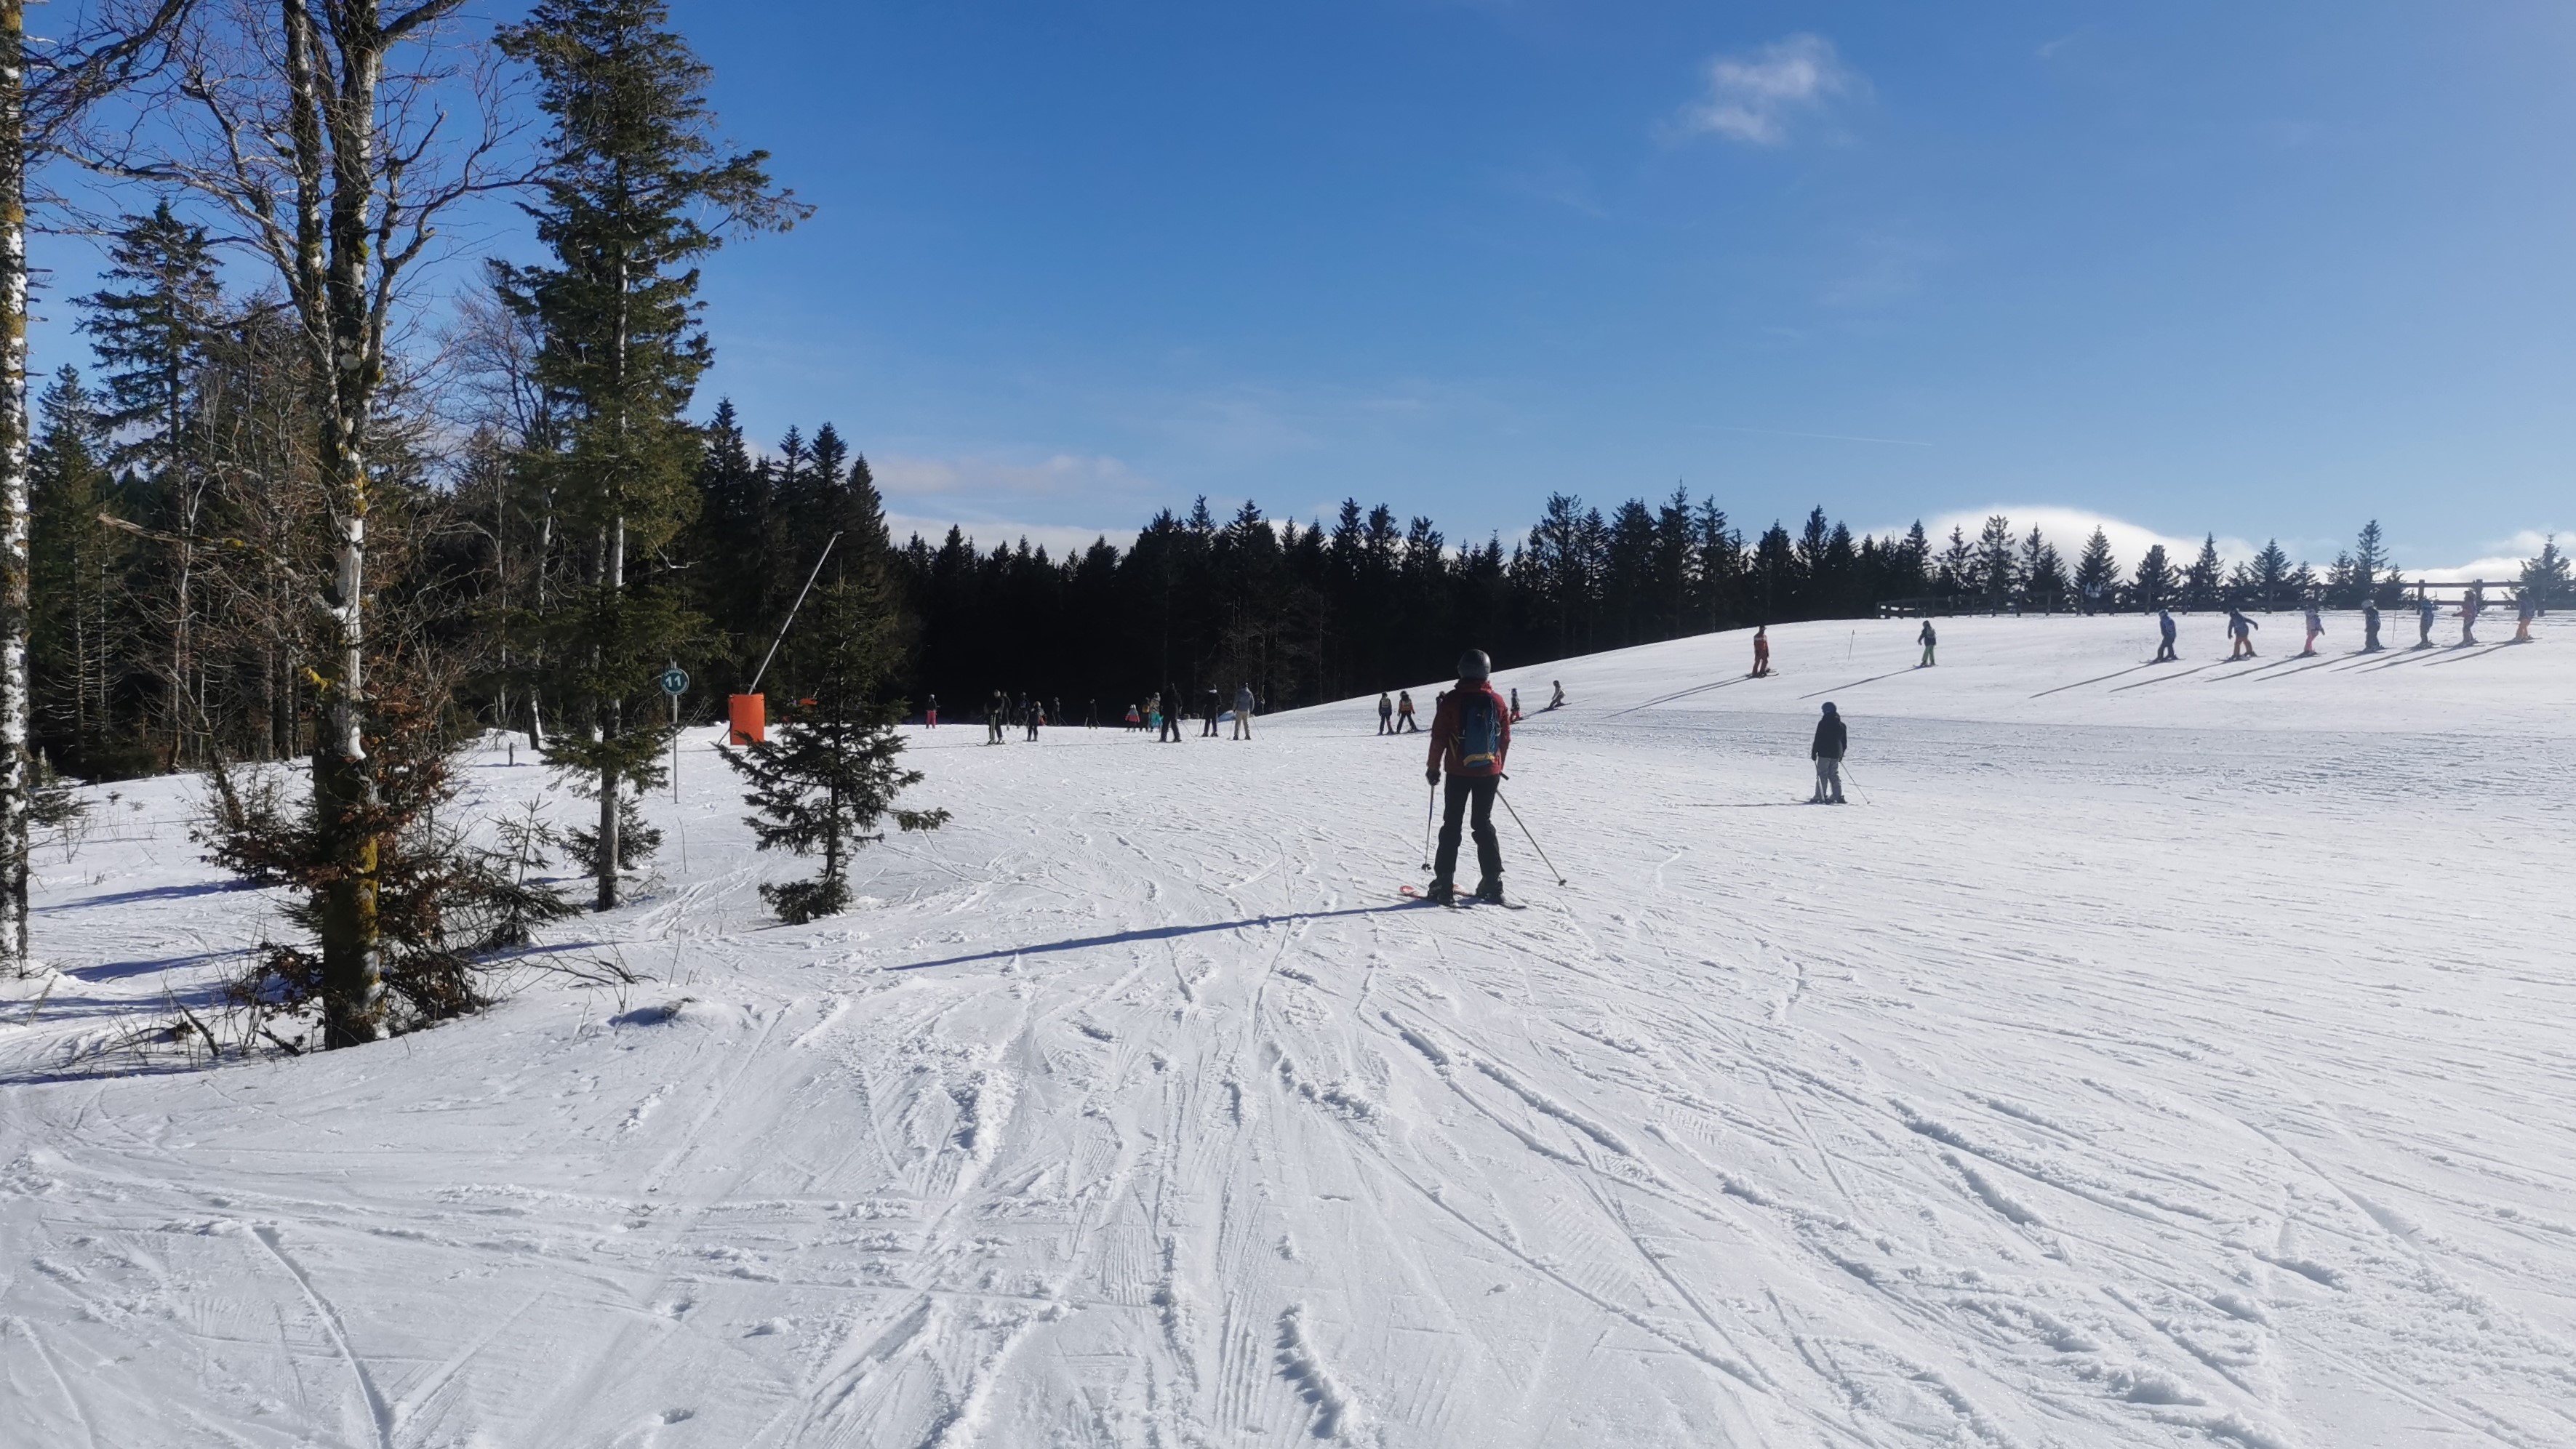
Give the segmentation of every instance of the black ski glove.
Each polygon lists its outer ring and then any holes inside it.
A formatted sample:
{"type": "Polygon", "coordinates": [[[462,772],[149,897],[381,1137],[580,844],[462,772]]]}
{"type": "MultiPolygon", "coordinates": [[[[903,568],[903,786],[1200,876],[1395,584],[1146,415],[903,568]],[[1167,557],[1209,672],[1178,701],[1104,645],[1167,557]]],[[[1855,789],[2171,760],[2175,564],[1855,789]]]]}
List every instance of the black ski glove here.
{"type": "Polygon", "coordinates": [[[1426,767],[1426,783],[1435,786],[1440,782],[1440,772],[1437,766],[1426,767]]]}

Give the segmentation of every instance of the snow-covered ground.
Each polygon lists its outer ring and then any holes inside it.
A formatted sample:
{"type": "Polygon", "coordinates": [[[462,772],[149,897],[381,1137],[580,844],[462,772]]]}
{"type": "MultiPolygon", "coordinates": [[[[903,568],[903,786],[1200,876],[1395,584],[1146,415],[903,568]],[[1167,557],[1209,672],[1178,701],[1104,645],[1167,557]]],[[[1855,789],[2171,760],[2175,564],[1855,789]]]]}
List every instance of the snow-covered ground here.
{"type": "MultiPolygon", "coordinates": [[[[730,780],[693,736],[658,873],[631,908],[556,932],[651,978],[623,996],[540,980],[483,1018],[334,1056],[119,1077],[65,1064],[132,1014],[196,993],[276,910],[194,862],[184,783],[125,786],[78,852],[42,855],[38,944],[68,974],[0,1005],[0,1444],[60,1446],[1807,1445],[2558,1446],[2576,1442],[2576,642],[2552,619],[2535,646],[2351,657],[2357,622],[2333,617],[2326,659],[2289,663],[2282,614],[2256,667],[2222,665],[2215,623],[2186,620],[2185,664],[2150,667],[2140,619],[1944,620],[1941,666],[1915,672],[1911,621],[1777,629],[1778,678],[1746,682],[1747,636],[1715,635],[1506,674],[1532,706],[1561,678],[1573,703],[1522,726],[1507,795],[1572,883],[1560,888],[1503,819],[1516,912],[1420,908],[1397,893],[1422,877],[1421,738],[1375,739],[1372,700],[1259,720],[1253,743],[1067,731],[993,750],[974,726],[914,735],[920,802],[954,809],[951,828],[869,850],[859,911],[806,929],[767,925],[753,887],[805,867],[751,851],[730,780]],[[1824,698],[1851,718],[1856,804],[1806,809],[1808,722],[1824,698]]],[[[543,790],[543,771],[487,759],[475,775],[492,805],[543,790]]]]}

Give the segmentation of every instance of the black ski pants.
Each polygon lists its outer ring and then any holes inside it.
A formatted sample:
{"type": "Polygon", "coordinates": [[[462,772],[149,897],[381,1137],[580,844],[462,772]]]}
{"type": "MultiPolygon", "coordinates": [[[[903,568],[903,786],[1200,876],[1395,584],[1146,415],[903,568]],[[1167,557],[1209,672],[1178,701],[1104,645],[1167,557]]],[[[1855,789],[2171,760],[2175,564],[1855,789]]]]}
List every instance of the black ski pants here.
{"type": "Polygon", "coordinates": [[[2160,639],[2159,650],[2153,662],[2179,662],[2174,639],[2170,637],[2160,639]]]}
{"type": "Polygon", "coordinates": [[[1467,777],[1451,774],[1445,776],[1445,810],[1434,863],[1434,884],[1454,883],[1462,831],[1462,815],[1466,815],[1473,833],[1481,875],[1480,883],[1499,883],[1502,869],[1498,838],[1490,818],[1500,782],[1499,776],[1467,777]]]}

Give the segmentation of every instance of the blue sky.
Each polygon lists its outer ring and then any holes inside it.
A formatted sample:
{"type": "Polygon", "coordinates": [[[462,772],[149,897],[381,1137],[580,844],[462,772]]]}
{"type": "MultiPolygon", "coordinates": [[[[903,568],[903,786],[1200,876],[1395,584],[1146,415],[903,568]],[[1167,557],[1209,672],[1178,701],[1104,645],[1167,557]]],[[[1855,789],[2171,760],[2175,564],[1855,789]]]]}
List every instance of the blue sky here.
{"type": "Polygon", "coordinates": [[[2576,86],[2576,8],[2551,3],[1705,4],[1315,0],[1308,4],[680,2],[676,16],[713,65],[725,125],[819,212],[795,233],[740,244],[706,269],[717,366],[703,398],[729,393],[760,438],[830,418],[878,463],[895,514],[1000,535],[1126,529],[1197,494],[1309,518],[1347,494],[1435,517],[1454,538],[1523,529],[1551,490],[1606,503],[1687,483],[1754,528],[1818,505],[1864,529],[2003,508],[2069,529],[2095,514],[2168,536],[2277,537],[2321,562],[2373,515],[2417,568],[2515,552],[2527,531],[2576,525],[2576,86]]]}

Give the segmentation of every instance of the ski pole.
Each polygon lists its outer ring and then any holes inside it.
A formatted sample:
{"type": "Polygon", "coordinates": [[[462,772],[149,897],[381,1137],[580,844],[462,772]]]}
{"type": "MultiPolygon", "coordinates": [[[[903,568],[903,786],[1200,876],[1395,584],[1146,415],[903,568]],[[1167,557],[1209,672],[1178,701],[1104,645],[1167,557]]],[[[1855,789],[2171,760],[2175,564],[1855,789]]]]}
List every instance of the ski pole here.
{"type": "Polygon", "coordinates": [[[1424,857],[1421,868],[1426,871],[1434,869],[1430,858],[1432,824],[1438,796],[1438,786],[1434,784],[1426,801],[1426,816],[1425,839],[1423,851],[1424,857]]]}
{"type": "Polygon", "coordinates": [[[1846,764],[1841,771],[1845,780],[1851,785],[1853,793],[1861,799],[1862,803],[1867,803],[1865,794],[1859,786],[1855,775],[1851,772],[1846,764]]]}
{"type": "Polygon", "coordinates": [[[1531,844],[1550,873],[1557,875],[1557,883],[1561,886],[1568,884],[1567,879],[1556,872],[1532,833],[1521,819],[1506,797],[1502,796],[1498,788],[1496,794],[1498,799],[1505,807],[1531,844]]]}

